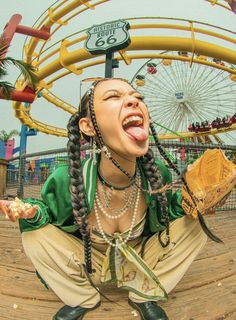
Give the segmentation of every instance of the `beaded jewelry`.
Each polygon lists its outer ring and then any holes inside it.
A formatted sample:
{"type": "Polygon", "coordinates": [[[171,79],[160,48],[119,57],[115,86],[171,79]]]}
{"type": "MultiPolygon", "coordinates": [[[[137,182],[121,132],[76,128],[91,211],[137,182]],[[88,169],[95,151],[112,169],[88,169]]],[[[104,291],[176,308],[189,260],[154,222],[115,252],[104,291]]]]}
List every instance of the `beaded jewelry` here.
{"type": "MultiPolygon", "coordinates": [[[[125,244],[129,241],[132,234],[135,223],[136,218],[138,209],[138,206],[140,198],[140,194],[141,192],[139,188],[137,188],[135,203],[133,214],[129,231],[126,238],[124,239],[122,239],[122,243],[125,244]]],[[[96,220],[97,222],[98,228],[102,236],[105,241],[106,242],[113,247],[116,247],[117,245],[118,244],[114,243],[108,238],[103,229],[101,221],[99,216],[97,199],[95,195],[94,207],[96,220]]],[[[139,180],[138,182],[139,184],[141,183],[141,179],[139,176],[139,180]]]]}
{"type": "Polygon", "coordinates": [[[134,184],[135,184],[135,180],[133,176],[132,178],[128,185],[124,186],[116,186],[113,184],[112,184],[107,180],[104,177],[101,173],[100,170],[100,168],[98,168],[98,177],[99,179],[102,183],[103,184],[110,188],[117,190],[124,190],[128,188],[134,184]]]}
{"type": "Polygon", "coordinates": [[[96,155],[97,154],[101,153],[101,151],[97,146],[95,139],[96,138],[91,138],[91,146],[92,144],[91,153],[93,160],[93,164],[95,165],[97,164],[97,160],[96,155]]]}
{"type": "Polygon", "coordinates": [[[120,209],[120,212],[117,214],[111,215],[108,213],[107,212],[100,201],[97,192],[95,195],[95,199],[99,208],[104,215],[110,219],[118,219],[123,216],[126,212],[128,208],[127,206],[124,208],[120,209]]]}
{"type": "MultiPolygon", "coordinates": [[[[137,190],[137,186],[133,186],[132,190],[128,196],[127,197],[127,192],[124,193],[124,201],[125,203],[123,207],[118,209],[115,209],[110,206],[112,195],[109,191],[109,196],[107,196],[103,186],[102,184],[103,191],[103,195],[105,202],[105,208],[104,207],[102,203],[99,198],[99,196],[98,189],[95,194],[95,199],[99,208],[104,215],[109,218],[115,220],[113,219],[118,219],[124,215],[127,211],[128,209],[133,207],[135,206],[135,202],[137,190]],[[106,208],[113,212],[111,216],[105,209],[106,208]]],[[[137,184],[140,184],[140,174],[138,173],[136,178],[137,182],[137,184]]]]}
{"type": "Polygon", "coordinates": [[[104,205],[102,204],[103,207],[108,208],[114,212],[116,213],[120,213],[122,211],[127,207],[133,207],[133,201],[136,190],[133,186],[131,192],[123,192],[123,201],[124,205],[122,208],[116,209],[112,208],[111,206],[112,196],[112,192],[113,190],[111,189],[107,190],[108,194],[107,196],[106,191],[104,185],[102,185],[102,191],[104,203],[104,205]]]}
{"type": "Polygon", "coordinates": [[[111,159],[111,154],[108,149],[107,146],[103,145],[103,148],[102,146],[101,151],[103,151],[107,159],[111,159]]]}

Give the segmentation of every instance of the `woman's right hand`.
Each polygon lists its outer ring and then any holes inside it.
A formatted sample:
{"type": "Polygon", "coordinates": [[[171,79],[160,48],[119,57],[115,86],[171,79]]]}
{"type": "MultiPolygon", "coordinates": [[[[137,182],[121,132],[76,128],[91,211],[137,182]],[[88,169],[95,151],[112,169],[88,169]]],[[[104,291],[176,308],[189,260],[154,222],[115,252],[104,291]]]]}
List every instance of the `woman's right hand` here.
{"type": "Polygon", "coordinates": [[[13,222],[17,221],[19,218],[30,219],[34,217],[37,211],[38,206],[32,206],[29,204],[25,204],[21,202],[17,197],[15,201],[1,200],[0,201],[0,213],[2,213],[5,215],[6,219],[10,220],[13,222]]]}

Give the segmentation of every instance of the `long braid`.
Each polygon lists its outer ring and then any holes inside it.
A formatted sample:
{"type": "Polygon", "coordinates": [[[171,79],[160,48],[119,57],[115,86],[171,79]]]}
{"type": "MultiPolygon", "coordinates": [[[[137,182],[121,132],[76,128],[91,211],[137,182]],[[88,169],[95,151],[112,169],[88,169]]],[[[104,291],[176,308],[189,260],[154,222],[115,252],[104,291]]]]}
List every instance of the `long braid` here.
{"type": "Polygon", "coordinates": [[[161,155],[166,161],[169,165],[177,174],[180,177],[183,184],[190,196],[197,211],[199,222],[203,230],[210,239],[216,242],[221,243],[222,243],[222,240],[212,233],[212,231],[208,228],[202,215],[197,206],[197,200],[196,200],[194,195],[190,189],[184,176],[179,170],[172,162],[169,158],[163,147],[161,145],[158,138],[157,133],[153,124],[151,120],[150,123],[150,127],[155,143],[155,144],[159,151],[161,155]]]}
{"type": "Polygon", "coordinates": [[[93,271],[92,267],[91,252],[91,241],[89,232],[88,227],[88,209],[87,202],[85,196],[83,177],[82,167],[80,157],[80,140],[81,136],[79,127],[78,122],[80,117],[79,113],[75,113],[70,119],[67,127],[68,131],[68,141],[67,146],[69,161],[70,188],[71,198],[71,202],[73,210],[75,221],[79,226],[83,241],[84,245],[84,252],[85,266],[88,273],[92,273],[93,271]]]}
{"type": "Polygon", "coordinates": [[[159,151],[161,155],[166,161],[170,167],[171,168],[175,171],[177,175],[182,177],[184,184],[186,184],[186,182],[184,178],[183,178],[181,173],[177,167],[175,165],[169,158],[165,150],[160,143],[154,126],[151,120],[150,122],[150,128],[152,133],[153,139],[154,137],[155,144],[159,151]]]}
{"type": "Polygon", "coordinates": [[[91,88],[90,87],[89,94],[89,111],[92,123],[93,123],[94,129],[96,133],[96,137],[100,148],[102,148],[102,147],[104,144],[101,134],[100,129],[99,131],[98,125],[96,119],[94,108],[94,102],[93,104],[94,98],[94,91],[95,87],[100,81],[99,82],[95,82],[91,88]]]}
{"type": "MultiPolygon", "coordinates": [[[[73,115],[70,119],[67,127],[68,131],[68,138],[69,138],[67,146],[69,161],[70,186],[71,198],[71,202],[75,219],[75,223],[79,225],[80,231],[84,245],[84,259],[85,261],[84,270],[88,280],[92,287],[103,297],[110,302],[114,302],[101,292],[94,284],[91,278],[90,274],[96,271],[92,268],[91,249],[91,240],[88,228],[88,209],[87,202],[85,196],[83,177],[82,167],[80,157],[80,142],[81,134],[79,129],[78,122],[81,117],[87,110],[80,110],[80,112],[73,115]]],[[[81,107],[87,103],[85,102],[81,102],[81,107]]],[[[115,303],[120,306],[116,301],[115,303]]]]}
{"type": "MultiPolygon", "coordinates": [[[[162,177],[158,168],[155,163],[154,157],[153,155],[153,151],[149,148],[148,152],[142,157],[142,166],[145,173],[150,183],[152,190],[156,190],[161,189],[163,185],[162,181],[162,177]]],[[[168,212],[168,205],[167,200],[165,194],[160,192],[161,193],[156,193],[157,198],[160,205],[161,213],[161,215],[160,222],[165,226],[166,230],[166,238],[164,243],[161,238],[161,233],[158,234],[159,240],[162,246],[163,247],[164,247],[168,246],[170,241],[169,232],[169,226],[170,224],[168,212]]]]}

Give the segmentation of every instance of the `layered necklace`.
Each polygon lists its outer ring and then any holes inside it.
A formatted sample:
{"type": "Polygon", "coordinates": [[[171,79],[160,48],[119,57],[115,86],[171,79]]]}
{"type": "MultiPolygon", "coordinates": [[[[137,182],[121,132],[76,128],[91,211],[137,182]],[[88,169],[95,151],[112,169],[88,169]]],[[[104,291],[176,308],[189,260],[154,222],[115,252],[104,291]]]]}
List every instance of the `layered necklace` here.
{"type": "Polygon", "coordinates": [[[99,179],[101,183],[101,195],[97,188],[95,195],[94,207],[95,215],[98,227],[99,230],[104,240],[110,245],[114,247],[117,245],[111,241],[110,241],[104,232],[100,218],[99,211],[108,218],[114,220],[118,219],[124,215],[127,211],[129,209],[133,208],[133,214],[129,231],[126,238],[121,242],[127,243],[131,236],[134,227],[137,214],[140,197],[141,189],[140,190],[141,182],[141,178],[139,170],[137,170],[135,177],[132,181],[132,183],[127,186],[123,187],[118,187],[113,185],[109,182],[107,180],[104,184],[104,178],[99,171],[99,179]],[[113,192],[114,188],[116,190],[123,190],[123,197],[124,205],[120,208],[113,208],[111,205],[113,192]],[[105,186],[109,185],[108,189],[106,193],[105,186]],[[128,194],[127,190],[130,186],[131,190],[128,194]],[[102,202],[101,197],[103,200],[102,202]]]}

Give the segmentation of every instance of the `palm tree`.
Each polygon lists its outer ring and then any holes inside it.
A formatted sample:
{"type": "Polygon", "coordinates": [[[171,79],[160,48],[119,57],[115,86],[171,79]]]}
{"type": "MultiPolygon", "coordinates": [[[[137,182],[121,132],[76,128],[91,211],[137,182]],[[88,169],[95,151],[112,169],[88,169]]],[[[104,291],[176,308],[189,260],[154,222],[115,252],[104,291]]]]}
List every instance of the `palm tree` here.
{"type": "Polygon", "coordinates": [[[19,131],[18,131],[14,129],[15,130],[11,130],[8,134],[5,130],[1,130],[0,133],[0,140],[4,142],[6,144],[8,141],[9,140],[13,137],[19,135],[19,131]]]}
{"type": "MultiPolygon", "coordinates": [[[[38,81],[36,75],[34,72],[35,70],[32,65],[24,62],[25,61],[15,59],[11,57],[5,57],[6,54],[9,46],[4,38],[1,35],[0,40],[0,79],[8,74],[7,71],[7,66],[11,64],[15,66],[20,70],[23,75],[24,78],[34,89],[38,81]]],[[[13,90],[15,90],[15,89],[14,85],[13,85],[7,81],[0,81],[0,90],[6,98],[7,99],[9,99],[13,90]]]]}

